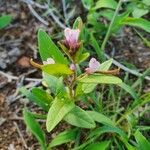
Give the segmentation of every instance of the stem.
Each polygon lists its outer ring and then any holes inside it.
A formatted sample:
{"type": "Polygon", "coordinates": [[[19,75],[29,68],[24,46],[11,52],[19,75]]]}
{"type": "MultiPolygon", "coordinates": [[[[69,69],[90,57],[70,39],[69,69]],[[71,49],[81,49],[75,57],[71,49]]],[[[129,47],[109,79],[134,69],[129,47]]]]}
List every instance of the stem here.
{"type": "Polygon", "coordinates": [[[119,0],[117,7],[115,11],[112,19],[108,29],[105,37],[101,46],[102,51],[104,51],[108,40],[110,36],[113,25],[117,15],[119,11],[120,7],[122,3],[122,0],[119,0]]]}
{"type": "MultiPolygon", "coordinates": [[[[75,84],[77,73],[76,75],[76,70],[74,70],[73,77],[73,78],[69,87],[69,90],[70,96],[73,100],[75,96],[74,90],[73,87],[74,89],[74,82],[75,84]]],[[[75,63],[72,64],[77,65],[75,63]]]]}

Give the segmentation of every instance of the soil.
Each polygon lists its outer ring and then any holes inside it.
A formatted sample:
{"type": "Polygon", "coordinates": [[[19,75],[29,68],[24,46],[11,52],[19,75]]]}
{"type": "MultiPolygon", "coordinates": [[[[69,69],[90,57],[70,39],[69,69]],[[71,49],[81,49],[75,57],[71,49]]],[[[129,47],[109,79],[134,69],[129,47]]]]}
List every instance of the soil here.
{"type": "MultiPolygon", "coordinates": [[[[29,62],[30,58],[38,59],[37,46],[37,41],[36,37],[37,29],[41,27],[45,29],[50,33],[53,33],[54,27],[51,23],[48,28],[35,18],[29,11],[27,5],[20,1],[15,0],[5,1],[0,1],[0,10],[1,14],[5,13],[13,15],[13,21],[10,23],[12,24],[2,31],[0,31],[0,70],[11,75],[19,77],[19,80],[14,80],[10,81],[4,76],[0,74],[0,150],[25,150],[29,149],[32,150],[36,150],[40,149],[38,144],[35,138],[27,131],[24,123],[22,119],[22,110],[26,105],[30,107],[30,109],[37,111],[41,111],[26,100],[18,96],[17,88],[23,85],[31,87],[36,82],[29,82],[25,81],[23,77],[40,78],[41,74],[37,70],[33,70],[29,62]]],[[[121,62],[128,62],[133,64],[142,71],[149,67],[150,67],[150,49],[145,46],[139,38],[136,33],[129,28],[124,28],[124,37],[116,39],[112,39],[113,47],[115,48],[114,53],[115,58],[121,62]]],[[[150,91],[150,83],[147,82],[145,85],[145,91],[150,91]]],[[[58,129],[59,131],[63,129],[62,127],[58,127],[56,130],[58,129]]],[[[54,136],[55,132],[49,136],[54,136]]],[[[59,150],[64,148],[59,147],[59,150]]]]}

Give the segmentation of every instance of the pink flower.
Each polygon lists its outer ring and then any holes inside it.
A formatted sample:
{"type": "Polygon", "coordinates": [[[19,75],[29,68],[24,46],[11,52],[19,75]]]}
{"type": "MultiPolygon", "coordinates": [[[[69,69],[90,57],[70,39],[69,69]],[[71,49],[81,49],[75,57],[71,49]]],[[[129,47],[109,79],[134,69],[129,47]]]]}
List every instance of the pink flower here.
{"type": "Polygon", "coordinates": [[[46,65],[51,64],[55,64],[55,62],[53,58],[48,58],[47,61],[43,61],[43,64],[46,65]]]}
{"type": "Polygon", "coordinates": [[[79,43],[78,40],[80,32],[80,30],[78,29],[74,29],[66,28],[64,31],[65,38],[65,42],[66,46],[67,46],[71,49],[75,49],[79,47],[79,43]]]}
{"type": "Polygon", "coordinates": [[[75,63],[74,65],[73,62],[70,66],[70,68],[73,72],[76,68],[75,63]]]}
{"type": "Polygon", "coordinates": [[[100,66],[100,64],[95,58],[91,58],[90,62],[89,63],[89,67],[85,69],[85,70],[87,74],[91,74],[97,71],[98,71],[98,70],[100,66]]]}

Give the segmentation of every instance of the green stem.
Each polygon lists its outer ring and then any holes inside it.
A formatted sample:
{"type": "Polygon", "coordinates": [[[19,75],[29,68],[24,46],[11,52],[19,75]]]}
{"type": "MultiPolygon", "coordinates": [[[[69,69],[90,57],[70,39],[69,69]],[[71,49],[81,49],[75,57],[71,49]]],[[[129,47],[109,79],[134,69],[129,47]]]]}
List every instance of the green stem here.
{"type": "MultiPolygon", "coordinates": [[[[75,95],[74,91],[73,87],[74,89],[74,85],[76,80],[77,74],[76,75],[76,70],[74,70],[73,77],[73,78],[69,87],[70,95],[70,97],[74,100],[75,95]]],[[[77,65],[75,63],[72,64],[77,65]]]]}
{"type": "Polygon", "coordinates": [[[101,46],[102,51],[105,51],[105,48],[108,40],[110,36],[113,25],[117,15],[121,6],[122,2],[122,0],[119,0],[117,7],[115,11],[112,19],[108,29],[105,37],[101,46]]]}

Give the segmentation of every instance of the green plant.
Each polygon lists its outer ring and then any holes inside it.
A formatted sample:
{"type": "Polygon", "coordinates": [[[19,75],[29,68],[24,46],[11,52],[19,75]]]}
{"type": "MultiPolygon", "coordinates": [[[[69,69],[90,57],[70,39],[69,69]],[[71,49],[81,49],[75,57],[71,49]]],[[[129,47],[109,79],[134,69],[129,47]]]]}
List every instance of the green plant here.
{"type": "MultiPolygon", "coordinates": [[[[21,93],[38,106],[43,109],[43,114],[30,112],[26,107],[23,112],[24,119],[28,128],[38,140],[43,150],[47,150],[62,144],[67,143],[68,149],[79,150],[77,149],[95,150],[101,148],[101,150],[118,148],[121,149],[138,150],[139,148],[143,150],[145,146],[149,149],[149,143],[139,131],[149,129],[145,126],[139,126],[139,119],[145,114],[138,110],[150,101],[150,93],[140,96],[128,85],[124,83],[121,79],[116,76],[119,72],[119,69],[110,69],[113,59],[108,60],[100,63],[94,58],[91,59],[87,68],[82,72],[84,62],[89,56],[84,41],[86,40],[84,31],[86,30],[80,18],[77,18],[73,26],[73,30],[69,28],[65,29],[65,39],[58,42],[59,47],[55,44],[47,33],[40,29],[38,32],[38,43],[39,51],[43,64],[38,64],[32,60],[31,61],[32,65],[42,70],[43,74],[42,82],[46,89],[46,91],[42,88],[33,88],[29,91],[23,87],[20,89],[21,93]],[[51,133],[58,124],[63,121],[71,125],[71,127],[60,133],[53,139],[49,142],[46,141],[45,134],[39,124],[37,119],[42,119],[46,120],[46,130],[51,133]],[[121,106],[121,100],[128,92],[133,100],[126,106],[121,106]],[[113,93],[116,89],[119,92],[117,92],[113,93]],[[84,137],[81,142],[82,135],[84,137]],[[85,133],[85,129],[88,129],[85,133]],[[107,86],[103,85],[107,84],[107,86]]],[[[92,42],[94,48],[99,48],[93,36],[92,42]]],[[[134,86],[138,86],[140,81],[137,81],[134,86]]],[[[124,80],[126,82],[129,76],[126,76],[124,80]]]]}
{"type": "Polygon", "coordinates": [[[90,30],[90,33],[95,36],[98,41],[99,39],[100,47],[100,51],[104,52],[106,44],[107,43],[110,36],[117,34],[122,30],[124,26],[128,25],[134,28],[139,28],[144,30],[149,33],[150,31],[149,27],[150,23],[147,19],[141,17],[145,16],[144,15],[149,13],[149,1],[145,0],[141,1],[141,0],[130,1],[119,0],[118,3],[114,0],[97,0],[95,3],[90,1],[88,1],[90,2],[85,4],[83,0],[83,3],[86,9],[88,8],[87,22],[88,30],[90,30]],[[98,37],[103,37],[104,35],[104,40],[100,40],[103,39],[98,37]]]}
{"type": "Polygon", "coordinates": [[[5,27],[9,24],[10,24],[11,20],[12,20],[12,16],[8,15],[2,15],[0,18],[0,29],[6,28],[5,27]]]}

